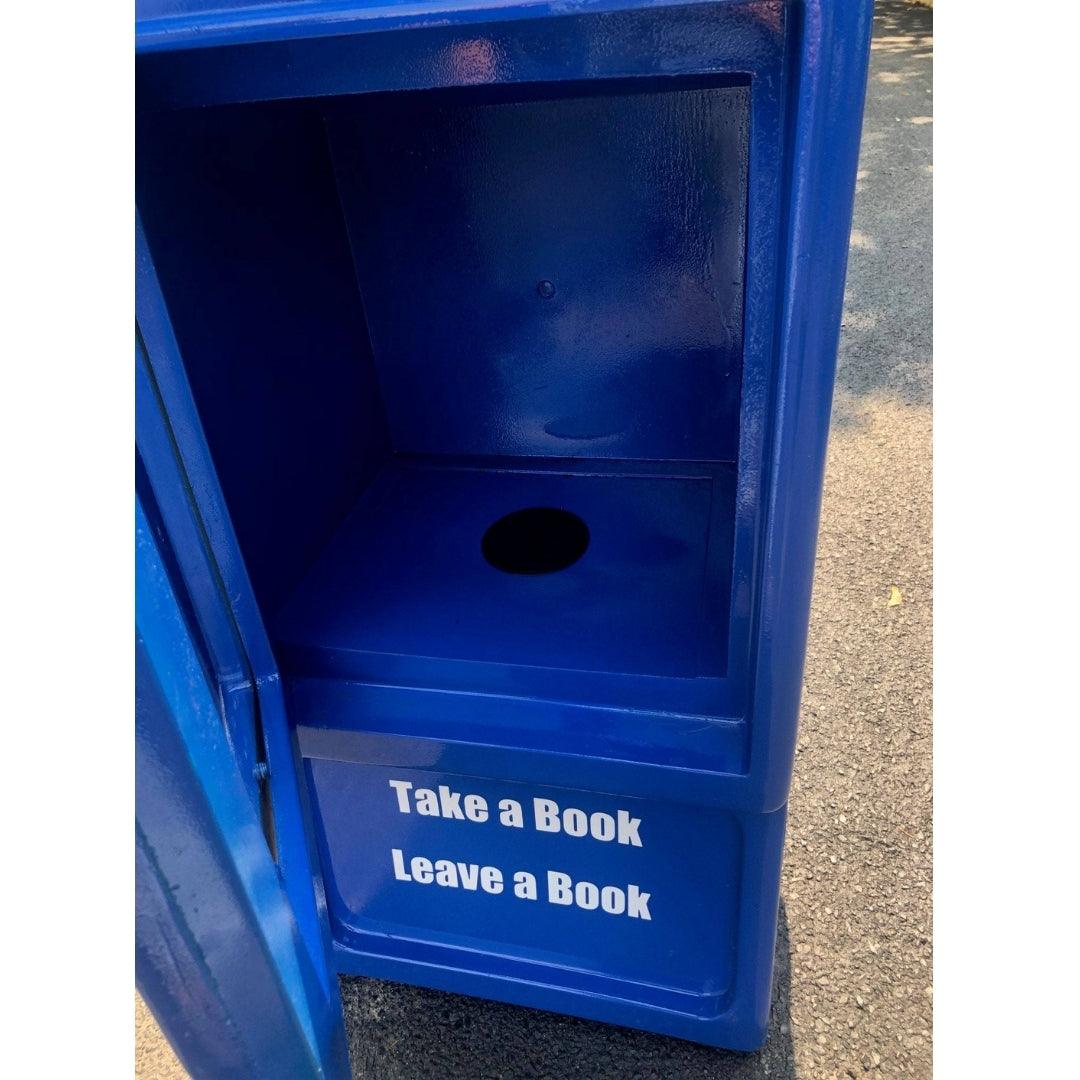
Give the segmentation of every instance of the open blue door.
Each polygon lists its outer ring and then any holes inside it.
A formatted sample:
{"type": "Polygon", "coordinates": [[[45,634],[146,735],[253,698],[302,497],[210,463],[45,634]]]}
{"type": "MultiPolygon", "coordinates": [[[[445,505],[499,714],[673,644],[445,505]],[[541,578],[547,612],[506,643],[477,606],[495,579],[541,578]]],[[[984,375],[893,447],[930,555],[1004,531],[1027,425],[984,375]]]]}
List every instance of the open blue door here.
{"type": "Polygon", "coordinates": [[[137,428],[136,505],[136,973],[138,986],[191,1075],[198,1077],[345,1077],[349,1072],[336,978],[327,962],[324,904],[313,864],[278,678],[180,366],[153,270],[140,236],[136,400],[137,428]]]}

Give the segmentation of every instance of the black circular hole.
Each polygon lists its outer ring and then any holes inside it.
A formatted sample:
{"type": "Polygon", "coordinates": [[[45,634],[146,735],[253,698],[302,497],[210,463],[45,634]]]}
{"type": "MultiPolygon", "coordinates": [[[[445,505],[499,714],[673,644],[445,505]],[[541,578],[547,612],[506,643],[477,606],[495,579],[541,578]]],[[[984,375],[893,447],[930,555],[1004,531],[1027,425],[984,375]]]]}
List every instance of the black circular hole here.
{"type": "Polygon", "coordinates": [[[550,573],[565,569],[580,559],[588,547],[590,539],[588,527],[582,519],[567,510],[545,507],[534,507],[515,511],[499,519],[486,530],[481,544],[483,556],[492,566],[507,573],[532,575],[550,573]]]}

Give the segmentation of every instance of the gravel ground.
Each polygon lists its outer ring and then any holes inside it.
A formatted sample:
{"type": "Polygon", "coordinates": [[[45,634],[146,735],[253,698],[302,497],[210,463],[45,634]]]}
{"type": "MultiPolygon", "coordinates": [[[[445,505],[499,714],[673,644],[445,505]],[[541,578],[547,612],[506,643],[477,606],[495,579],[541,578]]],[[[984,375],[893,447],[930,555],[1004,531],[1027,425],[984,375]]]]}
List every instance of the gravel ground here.
{"type": "MultiPolygon", "coordinates": [[[[902,3],[878,2],[816,579],[798,756],[791,798],[771,1033],[763,1052],[742,1056],[632,1031],[414,988],[351,978],[341,984],[357,1078],[608,1078],[826,1080],[872,1076],[931,1076],[931,282],[931,10],[902,3]]],[[[137,1035],[137,1075],[155,1080],[176,1075],[150,1017],[144,1014],[137,1035]]]]}
{"type": "Polygon", "coordinates": [[[145,1002],[136,993],[135,1002],[135,1080],[185,1080],[187,1074],[156,1022],[145,1002]]]}

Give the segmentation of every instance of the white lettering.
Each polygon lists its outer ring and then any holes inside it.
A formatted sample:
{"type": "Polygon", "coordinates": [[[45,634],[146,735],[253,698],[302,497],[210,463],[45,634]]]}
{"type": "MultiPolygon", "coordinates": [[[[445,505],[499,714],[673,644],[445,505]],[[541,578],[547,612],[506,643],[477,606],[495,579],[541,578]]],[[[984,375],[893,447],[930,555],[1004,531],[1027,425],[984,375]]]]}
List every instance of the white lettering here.
{"type": "Polygon", "coordinates": [[[593,910],[598,907],[600,893],[598,887],[593,883],[586,881],[581,881],[576,884],[575,889],[575,901],[578,907],[588,910],[593,910]]]}
{"type": "Polygon", "coordinates": [[[615,818],[606,813],[598,812],[588,815],[582,810],[571,807],[561,809],[553,799],[533,798],[534,824],[537,831],[557,833],[561,831],[574,838],[589,836],[604,842],[615,840],[620,844],[637,847],[643,847],[640,835],[641,818],[632,817],[627,810],[618,810],[615,818]]]}
{"type": "Polygon", "coordinates": [[[626,899],[623,890],[613,886],[607,886],[602,889],[600,898],[601,906],[606,913],[618,915],[622,914],[625,909],[626,903],[626,899]]]}
{"type": "Polygon", "coordinates": [[[618,843],[642,848],[642,843],[638,831],[641,822],[641,818],[631,818],[628,812],[620,809],[617,816],[617,829],[618,843]]]}
{"type": "Polygon", "coordinates": [[[608,842],[614,839],[616,835],[616,827],[615,820],[609,813],[595,812],[590,817],[590,833],[596,840],[608,842]]]}
{"type": "Polygon", "coordinates": [[[507,798],[500,800],[498,805],[500,812],[499,822],[504,826],[522,828],[524,825],[523,808],[517,800],[507,798]]]}
{"type": "Polygon", "coordinates": [[[422,857],[413,857],[410,862],[410,869],[412,874],[413,880],[420,884],[429,884],[434,880],[433,867],[431,861],[422,857]]]}
{"type": "MultiPolygon", "coordinates": [[[[412,782],[401,780],[389,780],[389,785],[395,792],[399,812],[412,813],[414,809],[419,815],[457,820],[468,820],[479,823],[486,822],[490,816],[487,799],[478,794],[463,795],[446,785],[439,785],[437,789],[419,788],[413,789],[412,782]]],[[[521,805],[514,803],[519,814],[521,805]]]]}
{"type": "Polygon", "coordinates": [[[466,817],[470,820],[476,822],[483,822],[488,820],[489,814],[487,802],[482,796],[474,794],[465,795],[464,804],[464,812],[466,817]]]}
{"type": "Polygon", "coordinates": [[[407,792],[414,786],[411,782],[399,780],[390,780],[388,785],[395,790],[397,798],[399,811],[403,813],[410,813],[411,811],[407,792]]]}
{"type": "Polygon", "coordinates": [[[519,898],[532,900],[536,900],[538,896],[537,889],[537,882],[534,875],[526,871],[519,871],[514,874],[514,895],[519,898]]]}
{"type": "MultiPolygon", "coordinates": [[[[642,848],[641,819],[622,809],[610,813],[560,806],[553,798],[532,798],[533,827],[539,832],[562,833],[573,838],[591,837],[601,842],[642,848]]],[[[570,874],[549,869],[546,873],[546,898],[549,903],[651,922],[650,894],[633,883],[623,886],[573,880],[570,874]]],[[[391,857],[395,881],[500,895],[506,888],[503,871],[494,866],[418,856],[406,857],[400,848],[392,848],[391,857]]],[[[483,795],[458,792],[444,784],[431,788],[417,788],[407,780],[389,780],[400,813],[479,823],[490,820],[489,802],[483,795]]],[[[506,827],[523,828],[525,822],[522,802],[505,797],[498,802],[499,823],[506,827]]],[[[538,877],[527,870],[513,873],[513,895],[519,899],[538,900],[538,877]]]]}
{"type": "Polygon", "coordinates": [[[558,804],[551,800],[535,798],[533,799],[535,828],[539,831],[548,832],[560,832],[560,824],[558,816],[559,810],[558,804]]]}
{"type": "Polygon", "coordinates": [[[566,874],[549,870],[547,874],[548,894],[548,901],[553,904],[564,905],[569,905],[573,903],[573,894],[571,889],[572,879],[566,874]]]}
{"type": "Polygon", "coordinates": [[[445,818],[451,818],[464,821],[464,816],[460,808],[460,793],[454,792],[448,787],[444,785],[439,785],[438,792],[441,816],[445,818]]]}
{"type": "Polygon", "coordinates": [[[611,885],[601,887],[591,882],[582,880],[575,883],[568,874],[555,871],[547,871],[547,899],[551,903],[563,906],[573,905],[583,910],[591,911],[600,908],[607,914],[619,915],[651,921],[651,914],[648,906],[651,894],[643,891],[635,884],[630,884],[623,888],[611,885]]]}
{"type": "MultiPolygon", "coordinates": [[[[498,867],[440,859],[434,861],[424,856],[414,856],[409,859],[407,870],[405,857],[401,849],[394,848],[391,852],[395,880],[423,885],[435,884],[449,888],[463,888],[468,891],[482,890],[494,896],[504,892],[504,879],[502,871],[498,867]]],[[[531,885],[535,893],[535,879],[531,885]]]]}
{"type": "Polygon", "coordinates": [[[640,918],[647,921],[651,921],[648,904],[651,894],[640,891],[639,886],[631,884],[628,888],[628,916],[632,918],[640,918]]]}
{"type": "Polygon", "coordinates": [[[459,881],[456,865],[452,862],[448,860],[437,860],[434,865],[435,867],[435,878],[436,884],[445,887],[458,887],[459,881]]]}

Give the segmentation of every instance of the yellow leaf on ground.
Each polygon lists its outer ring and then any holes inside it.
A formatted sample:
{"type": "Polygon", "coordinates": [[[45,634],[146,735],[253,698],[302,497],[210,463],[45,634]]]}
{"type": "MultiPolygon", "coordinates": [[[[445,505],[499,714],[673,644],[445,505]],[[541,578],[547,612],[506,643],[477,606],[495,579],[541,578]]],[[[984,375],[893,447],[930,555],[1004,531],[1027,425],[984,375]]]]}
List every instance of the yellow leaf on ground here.
{"type": "Polygon", "coordinates": [[[895,586],[890,586],[889,597],[887,604],[888,607],[896,607],[901,605],[903,601],[903,597],[899,588],[895,586]]]}

